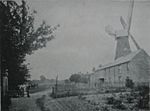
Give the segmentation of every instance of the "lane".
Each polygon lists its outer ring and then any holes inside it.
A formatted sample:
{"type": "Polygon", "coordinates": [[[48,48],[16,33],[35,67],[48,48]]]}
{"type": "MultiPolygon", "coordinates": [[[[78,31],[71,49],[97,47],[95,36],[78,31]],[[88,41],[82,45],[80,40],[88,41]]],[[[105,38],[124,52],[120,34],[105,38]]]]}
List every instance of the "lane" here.
{"type": "Polygon", "coordinates": [[[10,111],[41,111],[39,107],[38,105],[37,107],[36,101],[37,99],[42,97],[44,95],[48,96],[48,95],[51,91],[52,90],[48,90],[44,91],[36,93],[30,94],[30,98],[27,98],[25,94],[25,97],[16,98],[12,98],[11,101],[12,101],[12,105],[10,107],[10,111]]]}

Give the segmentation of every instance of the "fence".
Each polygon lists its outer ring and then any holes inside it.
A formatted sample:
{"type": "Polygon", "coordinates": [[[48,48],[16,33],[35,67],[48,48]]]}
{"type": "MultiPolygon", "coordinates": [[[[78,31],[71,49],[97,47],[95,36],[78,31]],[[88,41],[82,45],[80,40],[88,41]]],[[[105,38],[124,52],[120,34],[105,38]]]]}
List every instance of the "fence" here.
{"type": "Polygon", "coordinates": [[[55,85],[52,89],[52,93],[51,96],[53,97],[57,97],[55,98],[59,97],[74,96],[76,96],[82,94],[86,94],[93,93],[93,92],[90,87],[87,86],[87,84],[59,84],[55,85]]]}

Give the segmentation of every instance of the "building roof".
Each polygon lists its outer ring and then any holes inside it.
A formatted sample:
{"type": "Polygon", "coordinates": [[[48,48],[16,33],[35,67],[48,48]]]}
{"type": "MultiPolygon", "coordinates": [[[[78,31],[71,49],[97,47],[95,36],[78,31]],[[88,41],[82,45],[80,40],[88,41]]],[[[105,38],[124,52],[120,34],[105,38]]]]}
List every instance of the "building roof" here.
{"type": "Polygon", "coordinates": [[[103,66],[98,70],[102,70],[102,69],[110,67],[121,64],[131,61],[133,57],[134,58],[141,50],[137,50],[137,51],[132,52],[129,54],[125,56],[123,56],[110,63],[103,66]]]}

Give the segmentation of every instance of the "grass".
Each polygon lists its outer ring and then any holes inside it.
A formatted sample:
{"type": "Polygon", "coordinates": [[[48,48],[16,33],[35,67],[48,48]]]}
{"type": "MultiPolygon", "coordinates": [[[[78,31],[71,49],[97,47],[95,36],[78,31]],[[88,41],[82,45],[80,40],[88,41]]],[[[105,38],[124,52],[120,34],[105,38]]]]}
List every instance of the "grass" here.
{"type": "Polygon", "coordinates": [[[66,98],[60,98],[46,101],[45,103],[46,103],[45,105],[48,110],[51,111],[94,111],[94,107],[85,101],[80,99],[77,97],[68,97],[66,98]]]}
{"type": "Polygon", "coordinates": [[[50,111],[46,109],[44,105],[45,101],[45,97],[47,96],[44,95],[40,98],[36,99],[36,103],[37,105],[41,110],[42,111],[50,111]]]}
{"type": "Polygon", "coordinates": [[[47,90],[48,89],[49,89],[51,88],[47,85],[40,85],[42,86],[38,86],[37,88],[30,89],[30,93],[35,93],[47,90]]]}

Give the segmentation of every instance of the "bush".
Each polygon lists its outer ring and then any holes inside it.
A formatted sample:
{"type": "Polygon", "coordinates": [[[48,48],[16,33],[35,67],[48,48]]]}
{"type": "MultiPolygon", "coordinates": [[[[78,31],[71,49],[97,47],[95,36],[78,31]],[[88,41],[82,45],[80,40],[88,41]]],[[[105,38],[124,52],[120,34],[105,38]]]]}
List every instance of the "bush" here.
{"type": "Polygon", "coordinates": [[[137,107],[141,109],[149,109],[149,86],[143,85],[139,86],[138,87],[139,93],[138,104],[137,102],[137,107]]]}
{"type": "Polygon", "coordinates": [[[47,96],[43,95],[42,97],[37,99],[36,102],[37,106],[39,106],[41,110],[42,111],[49,111],[45,108],[44,104],[45,98],[47,96]]]}
{"type": "Polygon", "coordinates": [[[123,110],[127,109],[124,104],[123,104],[121,100],[114,100],[113,107],[114,108],[123,110]]]}
{"type": "Polygon", "coordinates": [[[127,95],[126,99],[127,101],[127,103],[133,103],[134,102],[133,99],[134,101],[134,96],[130,95],[127,95]]]}
{"type": "Polygon", "coordinates": [[[127,109],[120,99],[116,99],[113,97],[109,97],[105,100],[107,100],[107,104],[112,104],[113,105],[112,108],[121,109],[122,110],[127,109]]]}
{"type": "Polygon", "coordinates": [[[107,100],[107,104],[113,104],[115,99],[113,98],[115,97],[107,97],[106,100],[107,100]]]}
{"type": "Polygon", "coordinates": [[[132,80],[128,77],[126,79],[126,83],[125,84],[127,88],[131,88],[131,90],[134,86],[134,84],[132,80]]]}
{"type": "Polygon", "coordinates": [[[109,106],[102,106],[101,109],[101,111],[110,111],[108,107],[109,106]]]}

